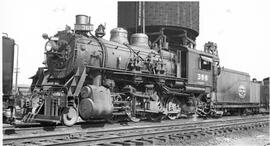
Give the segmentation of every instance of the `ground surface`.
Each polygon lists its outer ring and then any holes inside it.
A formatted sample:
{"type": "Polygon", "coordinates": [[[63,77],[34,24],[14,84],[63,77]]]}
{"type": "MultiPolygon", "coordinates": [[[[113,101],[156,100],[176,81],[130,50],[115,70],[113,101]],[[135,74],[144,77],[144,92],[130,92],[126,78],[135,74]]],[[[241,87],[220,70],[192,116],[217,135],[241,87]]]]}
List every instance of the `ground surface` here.
{"type": "MultiPolygon", "coordinates": [[[[167,143],[167,145],[174,145],[179,146],[177,145],[192,146],[246,146],[270,146],[269,130],[269,126],[261,128],[248,130],[249,131],[241,131],[225,134],[224,135],[212,136],[197,138],[191,140],[187,140],[183,141],[181,140],[178,142],[167,143]]],[[[148,126],[163,123],[161,124],[176,123],[189,123],[192,121],[199,121],[197,122],[203,121],[207,121],[218,120],[216,119],[209,119],[205,120],[198,118],[194,118],[192,119],[182,119],[174,121],[168,121],[170,120],[154,123],[156,122],[149,122],[145,121],[137,123],[131,123],[133,122],[125,123],[108,124],[102,123],[104,124],[96,123],[97,124],[92,123],[88,125],[83,125],[82,124],[80,128],[69,129],[69,130],[82,132],[83,130],[87,131],[100,130],[119,128],[119,129],[129,127],[138,127],[148,125],[148,126]]],[[[36,132],[32,134],[44,134],[44,131],[36,131],[36,132]]],[[[233,117],[224,117],[221,119],[226,121],[226,120],[231,118],[233,117]]],[[[48,132],[62,132],[61,130],[53,131],[50,129],[48,132]]],[[[63,128],[63,131],[67,131],[67,129],[63,128]]],[[[25,131],[21,134],[25,135],[25,131]]],[[[3,125],[3,127],[7,126],[9,125],[3,125]]],[[[4,135],[7,137],[10,135],[4,135]]],[[[160,144],[156,144],[154,145],[158,145],[160,144]]],[[[164,145],[164,142],[163,144],[160,145],[164,145]]]]}
{"type": "Polygon", "coordinates": [[[208,137],[209,138],[203,138],[185,142],[179,145],[201,146],[270,146],[269,126],[266,127],[257,129],[252,129],[248,131],[243,131],[231,133],[224,135],[208,137]]]}

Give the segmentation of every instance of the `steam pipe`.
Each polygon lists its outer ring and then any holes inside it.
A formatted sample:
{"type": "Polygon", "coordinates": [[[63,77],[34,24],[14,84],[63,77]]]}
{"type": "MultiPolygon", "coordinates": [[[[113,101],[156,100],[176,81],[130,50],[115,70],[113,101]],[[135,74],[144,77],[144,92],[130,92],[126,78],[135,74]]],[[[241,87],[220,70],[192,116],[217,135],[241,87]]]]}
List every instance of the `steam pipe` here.
{"type": "Polygon", "coordinates": [[[18,73],[19,73],[18,69],[19,71],[18,64],[19,60],[18,62],[19,56],[19,46],[20,45],[16,44],[15,45],[17,49],[17,53],[16,62],[16,70],[15,68],[16,72],[15,70],[16,75],[15,82],[15,93],[17,96],[18,90],[18,73]]]}
{"type": "Polygon", "coordinates": [[[142,33],[145,33],[145,2],[144,1],[140,4],[142,4],[142,33]]]}

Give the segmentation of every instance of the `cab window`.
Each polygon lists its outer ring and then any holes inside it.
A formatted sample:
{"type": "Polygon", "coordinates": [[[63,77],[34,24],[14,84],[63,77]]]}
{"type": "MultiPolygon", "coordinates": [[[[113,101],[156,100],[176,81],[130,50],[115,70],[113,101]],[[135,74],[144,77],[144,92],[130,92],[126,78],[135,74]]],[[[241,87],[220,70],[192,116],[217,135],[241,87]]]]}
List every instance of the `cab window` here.
{"type": "Polygon", "coordinates": [[[212,58],[207,57],[203,56],[200,57],[199,67],[201,70],[205,70],[210,71],[211,69],[212,58]]]}

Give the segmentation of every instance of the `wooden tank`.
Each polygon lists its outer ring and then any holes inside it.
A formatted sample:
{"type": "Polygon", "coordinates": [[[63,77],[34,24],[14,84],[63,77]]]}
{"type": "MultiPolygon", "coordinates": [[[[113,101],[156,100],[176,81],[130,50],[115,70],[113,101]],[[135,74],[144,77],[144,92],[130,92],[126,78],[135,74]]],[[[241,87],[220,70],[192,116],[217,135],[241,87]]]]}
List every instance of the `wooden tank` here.
{"type": "Polygon", "coordinates": [[[132,34],[136,32],[140,32],[141,24],[145,23],[146,32],[150,32],[159,31],[160,28],[165,27],[170,27],[178,29],[182,29],[186,30],[191,38],[196,38],[199,34],[199,2],[187,2],[172,1],[168,2],[118,2],[118,27],[127,28],[128,32],[132,34]],[[144,16],[142,11],[144,7],[144,16]],[[145,22],[141,19],[144,18],[145,22]]]}

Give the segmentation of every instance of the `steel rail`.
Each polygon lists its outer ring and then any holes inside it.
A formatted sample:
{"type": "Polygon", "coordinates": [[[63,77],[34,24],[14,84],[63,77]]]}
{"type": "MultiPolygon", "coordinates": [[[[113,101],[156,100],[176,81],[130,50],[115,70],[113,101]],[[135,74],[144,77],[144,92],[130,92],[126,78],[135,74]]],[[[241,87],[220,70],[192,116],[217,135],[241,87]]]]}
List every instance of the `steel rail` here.
{"type": "Polygon", "coordinates": [[[90,145],[88,144],[95,145],[104,145],[108,144],[109,145],[115,142],[119,141],[119,139],[121,139],[120,141],[128,140],[130,141],[134,141],[140,138],[149,136],[152,137],[157,137],[166,135],[171,134],[169,135],[178,134],[183,134],[188,135],[188,133],[196,133],[204,131],[206,131],[205,129],[213,131],[213,130],[219,128],[217,129],[224,128],[224,126],[226,126],[230,128],[233,126],[241,125],[241,126],[245,125],[263,123],[267,121],[268,123],[268,120],[264,120],[266,121],[259,121],[261,122],[256,121],[250,122],[243,122],[231,124],[220,125],[215,126],[215,128],[212,127],[208,128],[206,127],[208,126],[190,128],[186,127],[182,129],[170,129],[158,131],[154,131],[142,133],[135,134],[133,133],[122,135],[124,134],[118,134],[111,136],[95,138],[87,138],[87,136],[77,139],[77,137],[72,138],[74,139],[69,139],[57,141],[52,141],[57,143],[53,143],[45,144],[51,146],[56,146],[63,145],[68,146],[68,145],[72,146],[76,144],[85,145],[90,145]],[[116,140],[114,141],[111,140],[116,140]]]}
{"type": "MultiPolygon", "coordinates": [[[[77,130],[75,129],[81,130],[85,130],[83,129],[79,129],[83,126],[86,126],[91,124],[85,123],[80,123],[82,124],[75,125],[72,127],[67,127],[62,125],[46,126],[39,126],[35,124],[32,128],[31,126],[33,125],[24,125],[10,126],[3,127],[3,133],[6,134],[11,135],[12,133],[15,134],[21,132],[25,133],[28,132],[33,132],[35,133],[45,131],[45,132],[47,131],[70,130],[77,130]],[[20,128],[20,126],[29,126],[31,127],[20,128]]],[[[171,126],[175,126],[193,124],[201,123],[208,122],[206,123],[215,122],[222,122],[226,120],[227,122],[232,121],[239,119],[240,120],[244,118],[234,118],[232,119],[212,119],[209,121],[191,121],[193,122],[187,121],[190,123],[185,122],[181,123],[176,123],[180,120],[169,121],[165,121],[163,122],[167,122],[162,124],[167,124],[171,126]]],[[[130,128],[136,128],[141,129],[150,127],[153,128],[164,127],[168,127],[165,125],[160,125],[160,123],[151,123],[151,125],[147,125],[141,126],[143,125],[137,125],[141,127],[131,126],[130,128]]],[[[90,132],[102,132],[102,130],[94,130],[90,132]]],[[[255,116],[257,117],[251,117],[248,119],[256,119],[259,117],[255,116]]],[[[96,125],[99,123],[92,123],[91,127],[92,126],[96,125]]],[[[122,127],[122,128],[127,129],[128,129],[128,127],[122,127]]],[[[107,131],[108,131],[108,129],[104,130],[107,131]]],[[[120,129],[118,130],[121,130],[121,127],[120,129]]],[[[148,122],[147,124],[149,124],[148,122]]]]}

